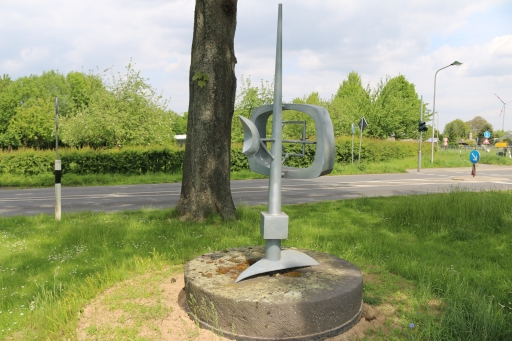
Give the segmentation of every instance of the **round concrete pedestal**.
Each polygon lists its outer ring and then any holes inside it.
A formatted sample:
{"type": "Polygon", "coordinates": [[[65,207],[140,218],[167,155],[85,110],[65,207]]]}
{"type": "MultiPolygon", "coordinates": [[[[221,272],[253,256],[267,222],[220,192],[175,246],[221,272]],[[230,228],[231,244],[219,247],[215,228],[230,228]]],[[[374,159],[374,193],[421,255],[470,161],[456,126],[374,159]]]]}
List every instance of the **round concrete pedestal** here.
{"type": "Polygon", "coordinates": [[[184,276],[187,301],[187,309],[190,316],[198,321],[202,327],[210,329],[231,339],[242,340],[320,340],[343,333],[358,322],[362,311],[362,274],[356,266],[347,261],[331,255],[308,250],[298,250],[316,259],[320,264],[316,266],[287,270],[255,276],[235,284],[235,280],[241,272],[264,256],[264,247],[247,247],[220,251],[202,255],[187,263],[184,276]]]}

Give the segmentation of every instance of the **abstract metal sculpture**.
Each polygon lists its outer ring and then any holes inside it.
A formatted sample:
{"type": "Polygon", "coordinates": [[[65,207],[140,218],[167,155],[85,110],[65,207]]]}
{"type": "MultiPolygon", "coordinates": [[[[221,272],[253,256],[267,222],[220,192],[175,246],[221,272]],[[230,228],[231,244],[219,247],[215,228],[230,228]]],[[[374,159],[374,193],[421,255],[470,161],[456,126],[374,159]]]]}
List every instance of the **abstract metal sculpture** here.
{"type": "Polygon", "coordinates": [[[252,113],[250,119],[240,117],[244,131],[244,139],[243,152],[248,158],[251,170],[257,173],[269,176],[269,188],[268,211],[260,214],[260,231],[266,242],[265,247],[265,257],[248,268],[237,278],[236,282],[258,274],[298,267],[317,265],[320,264],[309,256],[296,250],[281,250],[281,239],[288,239],[288,215],[281,211],[281,178],[299,179],[312,178],[328,174],[332,171],[334,164],[335,145],[333,127],[329,114],[326,109],[315,105],[299,104],[282,104],[282,4],[279,4],[275,71],[274,104],[258,107],[252,113]],[[315,124],[316,142],[306,140],[305,133],[301,140],[282,140],[282,123],[282,110],[293,110],[301,112],[311,117],[315,124]],[[304,168],[282,166],[289,154],[283,154],[282,147],[283,142],[302,144],[304,152],[305,144],[315,144],[316,148],[314,161],[310,167],[304,168]],[[272,135],[270,139],[266,138],[266,128],[268,119],[272,114],[272,135]],[[266,143],[271,143],[271,151],[267,149],[266,143]]]}

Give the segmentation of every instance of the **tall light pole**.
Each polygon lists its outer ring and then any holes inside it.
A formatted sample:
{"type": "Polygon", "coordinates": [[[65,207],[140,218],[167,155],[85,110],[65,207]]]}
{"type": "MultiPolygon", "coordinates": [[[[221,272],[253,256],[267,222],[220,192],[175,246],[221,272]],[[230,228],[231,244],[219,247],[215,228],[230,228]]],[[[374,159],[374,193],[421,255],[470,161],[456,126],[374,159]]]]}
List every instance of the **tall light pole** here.
{"type": "MultiPolygon", "coordinates": [[[[434,132],[435,130],[434,125],[435,109],[435,105],[436,85],[436,81],[437,73],[442,70],[451,66],[458,66],[463,64],[457,61],[455,61],[449,65],[442,68],[436,71],[434,79],[434,90],[433,105],[432,124],[432,139],[431,144],[432,142],[431,153],[431,163],[435,162],[434,161],[434,132]]],[[[438,119],[439,121],[439,116],[438,119]]]]}

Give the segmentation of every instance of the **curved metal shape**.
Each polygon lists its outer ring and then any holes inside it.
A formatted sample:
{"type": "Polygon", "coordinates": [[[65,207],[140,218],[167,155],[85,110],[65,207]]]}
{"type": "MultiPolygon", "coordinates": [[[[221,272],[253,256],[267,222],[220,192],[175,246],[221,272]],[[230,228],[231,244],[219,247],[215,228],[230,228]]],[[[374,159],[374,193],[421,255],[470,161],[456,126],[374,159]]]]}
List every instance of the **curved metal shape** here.
{"type": "Polygon", "coordinates": [[[257,129],[253,122],[246,118],[239,115],[243,129],[244,133],[244,142],[243,146],[242,153],[249,157],[253,156],[257,152],[260,147],[260,137],[257,129]]]}
{"type": "MultiPolygon", "coordinates": [[[[330,173],[334,167],[335,151],[335,146],[333,126],[328,111],[324,108],[319,106],[307,104],[283,104],[283,110],[293,110],[301,112],[311,117],[315,123],[316,137],[316,151],[314,160],[311,166],[306,168],[290,167],[283,166],[282,172],[284,178],[302,179],[319,177],[330,173]]],[[[252,171],[264,175],[270,176],[270,165],[272,158],[267,149],[261,148],[253,155],[248,157],[250,167],[252,171]]],[[[254,109],[251,115],[250,121],[254,122],[260,137],[265,139],[267,122],[269,118],[273,113],[273,105],[266,105],[254,109]]],[[[246,132],[245,141],[250,138],[246,132]]]]}
{"type": "Polygon", "coordinates": [[[296,250],[283,250],[281,253],[281,259],[277,261],[267,260],[269,259],[264,258],[255,263],[239,275],[235,282],[236,283],[246,278],[265,273],[275,271],[283,270],[293,268],[301,267],[318,265],[319,263],[314,259],[310,256],[306,254],[296,250]]]}

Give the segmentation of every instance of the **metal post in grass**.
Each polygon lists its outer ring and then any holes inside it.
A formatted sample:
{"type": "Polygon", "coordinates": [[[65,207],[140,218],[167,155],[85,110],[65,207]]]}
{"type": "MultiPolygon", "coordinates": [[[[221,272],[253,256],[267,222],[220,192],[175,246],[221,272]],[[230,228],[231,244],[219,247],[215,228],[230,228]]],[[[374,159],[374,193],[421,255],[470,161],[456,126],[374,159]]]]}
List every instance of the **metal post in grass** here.
{"type": "Polygon", "coordinates": [[[361,154],[362,146],[362,140],[363,132],[367,126],[367,122],[365,118],[363,116],[362,118],[358,124],[358,125],[360,129],[360,142],[359,153],[358,164],[358,168],[360,165],[361,154]]]}
{"type": "Polygon", "coordinates": [[[61,160],[59,160],[58,151],[58,112],[59,108],[58,99],[56,96],[55,101],[55,121],[56,127],[55,125],[56,149],[55,172],[55,219],[59,221],[61,220],[61,174],[62,176],[61,167],[61,160]]]}
{"type": "MultiPolygon", "coordinates": [[[[437,73],[442,70],[451,66],[458,66],[463,64],[457,61],[454,61],[453,63],[440,69],[436,71],[434,79],[434,92],[433,101],[432,122],[432,131],[431,152],[431,163],[435,162],[434,161],[434,131],[435,133],[434,124],[435,106],[436,86],[436,81],[437,73]]],[[[438,122],[439,120],[439,115],[438,117],[438,122]]]]}
{"type": "Polygon", "coordinates": [[[355,129],[355,125],[356,124],[352,123],[352,156],[351,154],[352,158],[352,165],[354,162],[354,141],[355,129]]]}
{"type": "MultiPolygon", "coordinates": [[[[422,141],[422,132],[423,132],[420,128],[419,131],[419,142],[418,161],[418,172],[420,172],[421,168],[421,161],[422,157],[421,153],[422,141]]],[[[420,104],[420,125],[422,121],[423,111],[423,100],[421,95],[420,104]]]]}

